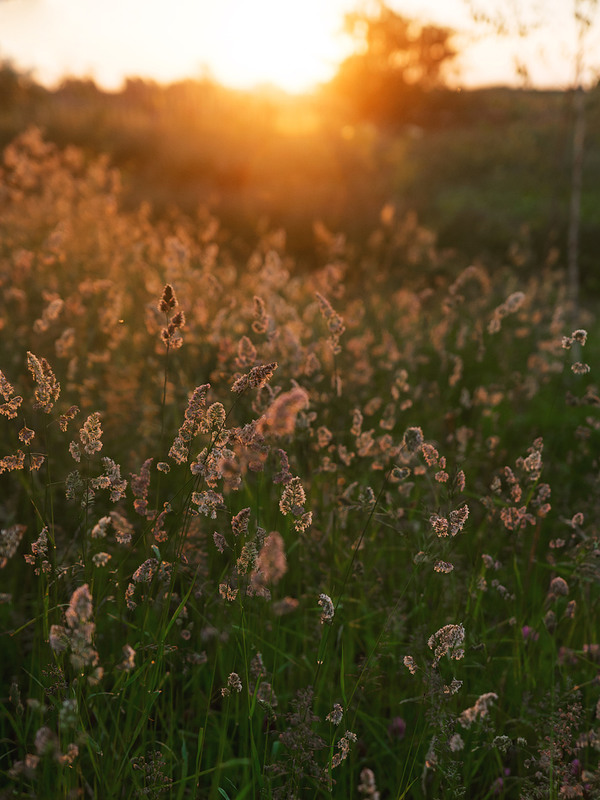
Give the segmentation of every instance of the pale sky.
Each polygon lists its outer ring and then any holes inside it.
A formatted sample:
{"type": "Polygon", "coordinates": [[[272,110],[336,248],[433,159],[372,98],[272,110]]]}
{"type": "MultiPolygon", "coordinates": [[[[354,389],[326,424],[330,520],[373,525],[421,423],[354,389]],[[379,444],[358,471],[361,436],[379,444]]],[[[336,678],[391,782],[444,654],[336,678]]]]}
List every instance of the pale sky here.
{"type": "MultiPolygon", "coordinates": [[[[10,59],[17,68],[31,71],[36,80],[52,86],[66,75],[94,78],[103,88],[118,89],[127,75],[166,81],[199,76],[205,71],[224,84],[247,89],[259,83],[273,83],[295,92],[332,77],[336,65],[348,51],[349,43],[338,35],[344,12],[356,6],[359,0],[100,0],[0,0],[0,59],[10,59]]],[[[515,60],[526,64],[533,86],[565,86],[572,82],[575,40],[572,0],[389,0],[388,5],[406,16],[446,25],[465,32],[461,77],[465,85],[516,84],[515,60]],[[468,5],[501,9],[510,28],[517,19],[542,22],[538,30],[524,38],[506,37],[501,40],[474,24],[468,5]]],[[[600,70],[600,41],[597,24],[588,35],[586,49],[590,66],[600,70]]]]}

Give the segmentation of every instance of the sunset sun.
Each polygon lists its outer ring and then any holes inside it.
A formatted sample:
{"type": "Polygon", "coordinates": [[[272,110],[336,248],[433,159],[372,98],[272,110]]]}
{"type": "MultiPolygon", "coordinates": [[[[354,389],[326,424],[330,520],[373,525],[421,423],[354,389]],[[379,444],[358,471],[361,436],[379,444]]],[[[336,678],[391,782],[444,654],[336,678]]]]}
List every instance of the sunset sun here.
{"type": "Polygon", "coordinates": [[[220,33],[211,47],[209,66],[217,78],[224,83],[241,88],[247,88],[262,84],[272,84],[291,92],[302,91],[331,76],[348,47],[341,34],[342,13],[339,6],[319,0],[305,0],[301,3],[283,3],[279,0],[257,0],[251,3],[230,0],[221,5],[214,15],[214,23],[218,26],[220,33]]]}

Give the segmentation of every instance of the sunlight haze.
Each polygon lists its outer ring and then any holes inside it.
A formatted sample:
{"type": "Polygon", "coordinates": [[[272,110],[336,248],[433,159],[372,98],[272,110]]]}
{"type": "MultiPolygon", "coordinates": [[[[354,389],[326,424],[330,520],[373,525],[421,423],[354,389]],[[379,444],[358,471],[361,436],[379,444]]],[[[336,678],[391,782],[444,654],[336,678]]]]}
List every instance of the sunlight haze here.
{"type": "MultiPolygon", "coordinates": [[[[101,4],[87,0],[0,0],[0,59],[11,61],[18,69],[31,71],[36,79],[51,86],[67,76],[90,77],[105,88],[118,89],[126,77],[138,76],[164,82],[207,75],[228,86],[245,89],[269,83],[292,92],[306,91],[332,77],[340,61],[350,52],[351,42],[342,34],[343,14],[358,5],[350,0],[305,0],[299,2],[228,0],[174,0],[167,6],[157,0],[106,0],[101,4]]],[[[396,0],[388,5],[404,15],[452,27],[462,34],[456,39],[460,54],[456,81],[468,86],[516,82],[516,63],[526,66],[531,84],[538,86],[566,85],[571,81],[574,34],[570,4],[548,0],[533,5],[543,26],[526,39],[495,37],[473,23],[466,0],[396,0]]]]}

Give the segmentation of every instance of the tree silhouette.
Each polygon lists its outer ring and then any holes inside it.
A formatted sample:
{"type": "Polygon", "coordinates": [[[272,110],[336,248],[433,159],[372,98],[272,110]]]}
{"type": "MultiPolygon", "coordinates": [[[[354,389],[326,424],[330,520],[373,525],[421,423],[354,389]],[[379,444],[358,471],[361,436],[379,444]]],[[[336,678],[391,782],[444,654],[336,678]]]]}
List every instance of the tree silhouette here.
{"type": "Polygon", "coordinates": [[[451,44],[453,33],[450,29],[430,24],[421,25],[395,12],[380,2],[376,13],[356,12],[346,15],[344,28],[357,42],[357,51],[343,61],[329,88],[332,92],[347,102],[357,118],[386,124],[406,121],[410,111],[426,91],[443,85],[445,66],[457,55],[451,44]]]}

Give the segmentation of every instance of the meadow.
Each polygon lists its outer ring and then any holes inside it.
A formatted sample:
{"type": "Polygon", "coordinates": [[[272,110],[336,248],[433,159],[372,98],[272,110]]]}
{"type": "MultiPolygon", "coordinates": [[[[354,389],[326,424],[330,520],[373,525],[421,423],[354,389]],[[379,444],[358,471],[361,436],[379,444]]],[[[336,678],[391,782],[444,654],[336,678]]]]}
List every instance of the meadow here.
{"type": "Polygon", "coordinates": [[[567,290],[563,253],[553,247],[541,261],[515,241],[494,266],[439,246],[433,232],[388,203],[359,246],[342,232],[315,225],[311,269],[297,260],[282,228],[265,226],[242,242],[206,210],[153,216],[149,205],[124,206],[120,174],[107,159],[49,141],[30,127],[4,149],[0,171],[0,394],[0,651],[0,798],[395,798],[596,798],[600,796],[600,654],[598,604],[600,583],[599,392],[595,379],[600,329],[589,294],[576,307],[567,290]]]}

